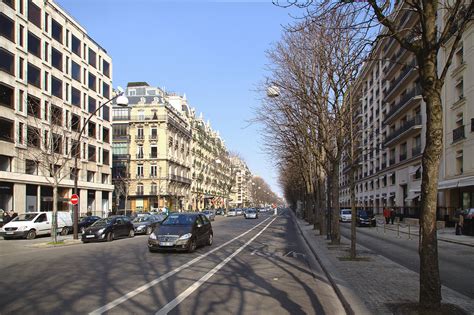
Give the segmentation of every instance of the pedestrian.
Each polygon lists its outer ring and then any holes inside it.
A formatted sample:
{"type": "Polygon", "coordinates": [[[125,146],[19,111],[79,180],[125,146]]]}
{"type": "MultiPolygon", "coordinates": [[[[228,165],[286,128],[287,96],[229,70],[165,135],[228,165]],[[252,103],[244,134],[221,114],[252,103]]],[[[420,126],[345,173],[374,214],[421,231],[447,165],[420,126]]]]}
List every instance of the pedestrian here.
{"type": "Polygon", "coordinates": [[[459,219],[456,226],[456,235],[462,235],[463,233],[464,217],[462,213],[463,212],[459,212],[459,219]]]}
{"type": "Polygon", "coordinates": [[[390,217],[390,213],[391,213],[389,209],[386,207],[384,207],[383,211],[383,215],[385,219],[386,224],[389,224],[390,217]]]}
{"type": "Polygon", "coordinates": [[[390,219],[392,226],[394,223],[394,222],[396,214],[394,209],[392,208],[390,211],[390,219]]]}

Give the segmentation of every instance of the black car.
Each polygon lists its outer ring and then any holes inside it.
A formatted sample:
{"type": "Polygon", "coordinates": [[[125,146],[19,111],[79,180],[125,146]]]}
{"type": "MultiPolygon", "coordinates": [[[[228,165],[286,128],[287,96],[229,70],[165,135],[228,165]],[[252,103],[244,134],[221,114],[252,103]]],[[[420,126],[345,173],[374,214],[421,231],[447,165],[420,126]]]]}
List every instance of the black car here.
{"type": "Polygon", "coordinates": [[[78,230],[80,233],[84,233],[85,229],[93,224],[93,223],[101,218],[97,216],[85,216],[87,217],[82,217],[78,223],[78,230]]]}
{"type": "Polygon", "coordinates": [[[375,227],[376,225],[376,219],[373,214],[364,210],[359,210],[358,212],[357,210],[356,221],[357,226],[370,226],[375,227]]]}
{"type": "Polygon", "coordinates": [[[172,213],[160,224],[150,236],[148,240],[148,246],[150,253],[159,250],[182,250],[192,252],[200,245],[212,245],[213,241],[213,232],[211,223],[205,215],[200,213],[172,213]]]}
{"type": "Polygon", "coordinates": [[[90,227],[86,228],[82,236],[82,242],[86,243],[92,241],[111,241],[117,238],[124,237],[132,237],[135,235],[134,228],[132,223],[128,217],[119,215],[120,216],[111,216],[107,218],[100,219],[93,223],[90,227]]]}
{"type": "Polygon", "coordinates": [[[156,214],[158,215],[145,215],[136,217],[132,222],[134,226],[135,234],[143,234],[150,235],[156,227],[158,225],[166,218],[166,216],[161,214],[156,214]]]}

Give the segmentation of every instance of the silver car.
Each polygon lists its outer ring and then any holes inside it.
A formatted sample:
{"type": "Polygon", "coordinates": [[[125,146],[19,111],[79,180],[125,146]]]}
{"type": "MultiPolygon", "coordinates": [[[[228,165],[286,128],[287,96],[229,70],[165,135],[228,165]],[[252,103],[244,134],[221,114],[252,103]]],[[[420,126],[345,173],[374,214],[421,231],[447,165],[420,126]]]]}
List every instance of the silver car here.
{"type": "Polygon", "coordinates": [[[203,214],[205,214],[205,215],[210,221],[214,221],[215,219],[215,211],[213,210],[203,210],[203,214]]]}
{"type": "Polygon", "coordinates": [[[258,212],[254,209],[247,209],[244,214],[245,219],[258,219],[258,212]]]}

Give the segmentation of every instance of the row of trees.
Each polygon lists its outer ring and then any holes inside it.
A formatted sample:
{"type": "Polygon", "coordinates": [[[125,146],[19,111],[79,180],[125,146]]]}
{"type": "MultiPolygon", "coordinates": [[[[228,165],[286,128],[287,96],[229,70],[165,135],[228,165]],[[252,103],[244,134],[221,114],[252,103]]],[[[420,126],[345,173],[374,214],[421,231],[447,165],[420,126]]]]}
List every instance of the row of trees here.
{"type": "MultiPolygon", "coordinates": [[[[473,17],[473,1],[455,0],[444,3],[433,0],[413,0],[402,2],[369,0],[362,2],[320,0],[312,1],[292,1],[275,2],[278,6],[300,8],[302,13],[294,25],[287,27],[282,39],[267,53],[271,64],[262,90],[268,93],[257,113],[256,120],[262,122],[267,152],[275,159],[280,170],[280,181],[287,201],[294,206],[299,201],[303,203],[303,216],[323,234],[329,233],[331,241],[337,245],[340,241],[338,220],[339,206],[339,171],[344,157],[352,169],[350,174],[351,200],[354,210],[354,171],[355,166],[353,118],[351,90],[365,61],[372,61],[371,49],[373,44],[386,43],[388,39],[395,39],[402,48],[415,55],[423,99],[426,104],[427,125],[425,150],[422,159],[422,186],[420,227],[421,231],[420,250],[420,306],[429,312],[439,310],[441,303],[441,288],[438,263],[436,229],[437,181],[443,134],[441,92],[452,57],[466,27],[473,17]],[[401,13],[414,14],[418,21],[415,27],[409,29],[403,28],[399,22],[401,13]],[[442,62],[438,58],[441,48],[446,56],[442,62]],[[438,19],[438,14],[442,15],[443,19],[438,19]]],[[[355,220],[352,220],[351,256],[355,258],[355,220]]]]}

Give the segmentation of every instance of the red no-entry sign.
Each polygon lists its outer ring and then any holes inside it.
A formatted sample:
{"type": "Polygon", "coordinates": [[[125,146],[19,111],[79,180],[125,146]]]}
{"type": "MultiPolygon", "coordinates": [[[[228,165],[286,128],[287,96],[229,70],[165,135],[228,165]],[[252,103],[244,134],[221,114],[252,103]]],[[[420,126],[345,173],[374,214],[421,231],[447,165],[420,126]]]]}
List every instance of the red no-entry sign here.
{"type": "Polygon", "coordinates": [[[79,200],[79,196],[77,194],[73,194],[70,199],[71,204],[76,205],[78,204],[79,200]]]}

